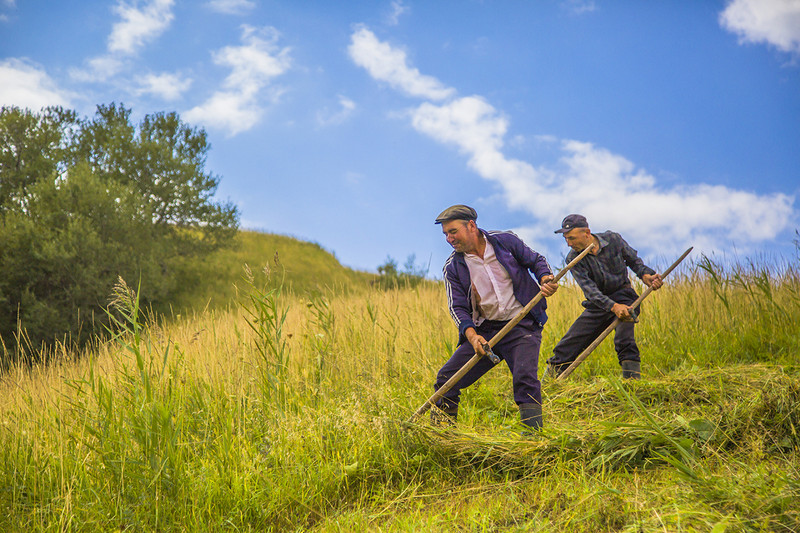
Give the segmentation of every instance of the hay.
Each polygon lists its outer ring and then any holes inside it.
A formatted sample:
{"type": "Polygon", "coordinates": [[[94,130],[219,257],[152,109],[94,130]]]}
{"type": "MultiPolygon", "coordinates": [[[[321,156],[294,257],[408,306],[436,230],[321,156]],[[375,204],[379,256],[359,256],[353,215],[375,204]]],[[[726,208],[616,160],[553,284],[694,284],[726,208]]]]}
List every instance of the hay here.
{"type": "Polygon", "coordinates": [[[487,433],[475,433],[474,428],[462,426],[443,430],[422,424],[410,425],[403,444],[428,447],[443,466],[456,470],[469,469],[475,472],[491,472],[497,475],[530,476],[544,473],[555,464],[573,462],[589,470],[645,469],[672,465],[691,477],[696,462],[724,453],[731,454],[753,445],[760,445],[765,452],[791,453],[800,450],[800,376],[775,367],[750,365],[692,372],[688,375],[630,382],[598,379],[590,383],[576,381],[552,391],[545,402],[546,428],[536,436],[525,438],[514,428],[499,434],[492,428],[483,428],[487,433]]]}

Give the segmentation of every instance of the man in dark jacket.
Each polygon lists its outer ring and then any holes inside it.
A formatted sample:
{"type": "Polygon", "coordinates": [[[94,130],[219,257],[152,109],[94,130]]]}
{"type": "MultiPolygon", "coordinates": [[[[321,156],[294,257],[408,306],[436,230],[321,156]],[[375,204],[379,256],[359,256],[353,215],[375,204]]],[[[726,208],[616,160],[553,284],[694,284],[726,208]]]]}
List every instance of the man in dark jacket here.
{"type": "MultiPolygon", "coordinates": [[[[444,210],[434,222],[440,224],[448,243],[455,249],[446,262],[443,271],[449,309],[459,331],[459,346],[438,373],[434,389],[438,390],[451,377],[476,353],[485,354],[484,345],[526,306],[540,291],[548,297],[558,290],[551,269],[545,258],[525,245],[521,239],[511,232],[487,232],[477,227],[475,210],[465,205],[456,205],[444,210]]],[[[493,349],[494,353],[506,362],[512,374],[515,401],[519,407],[522,422],[534,430],[542,426],[541,389],[537,374],[542,329],[546,319],[546,303],[543,298],[493,349]]],[[[482,358],[467,374],[440,399],[432,413],[433,422],[439,424],[446,420],[455,421],[460,397],[460,391],[476,381],[495,365],[488,358],[482,358]]]]}
{"type": "Polygon", "coordinates": [[[623,377],[638,379],[640,375],[640,354],[634,338],[634,325],[640,310],[629,307],[638,297],[631,284],[627,268],[631,269],[645,284],[655,290],[662,286],[661,276],[642,262],[636,251],[617,233],[610,231],[594,234],[590,231],[586,217],[572,213],[563,219],[561,229],[554,231],[564,235],[566,242],[572,249],[567,256],[567,262],[572,261],[587,245],[595,243],[595,248],[571,270],[571,274],[583,291],[586,299],[582,304],[585,309],[553,350],[553,356],[548,359],[547,376],[558,377],[612,322],[616,316],[622,321],[615,330],[614,342],[623,377]]]}

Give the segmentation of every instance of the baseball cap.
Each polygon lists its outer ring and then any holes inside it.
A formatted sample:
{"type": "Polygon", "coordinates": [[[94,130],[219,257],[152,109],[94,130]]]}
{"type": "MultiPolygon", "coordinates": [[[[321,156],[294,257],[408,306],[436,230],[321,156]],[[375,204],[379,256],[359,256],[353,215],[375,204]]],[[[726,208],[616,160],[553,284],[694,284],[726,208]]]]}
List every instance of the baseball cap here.
{"type": "Polygon", "coordinates": [[[564,218],[562,222],[561,229],[555,231],[554,233],[559,233],[564,234],[575,228],[589,228],[587,220],[584,216],[577,214],[570,214],[564,218]]]}

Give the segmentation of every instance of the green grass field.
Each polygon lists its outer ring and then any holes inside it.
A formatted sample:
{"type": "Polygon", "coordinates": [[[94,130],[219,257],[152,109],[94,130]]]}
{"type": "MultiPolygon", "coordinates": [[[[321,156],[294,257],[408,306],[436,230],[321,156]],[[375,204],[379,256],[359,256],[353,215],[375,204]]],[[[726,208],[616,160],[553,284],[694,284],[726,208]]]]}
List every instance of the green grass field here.
{"type": "MultiPolygon", "coordinates": [[[[623,384],[610,338],[564,382],[543,384],[545,429],[536,437],[522,438],[507,368],[502,364],[464,393],[457,427],[445,429],[407,420],[431,393],[435,373],[454,348],[456,330],[447,313],[443,286],[434,282],[394,291],[371,287],[368,274],[343,272],[330,284],[321,272],[295,283],[317,251],[333,260],[331,270],[344,269],[315,244],[295,258],[286,250],[264,275],[262,255],[272,262],[274,245],[264,245],[256,255],[243,249],[218,260],[217,285],[198,287],[197,309],[165,320],[140,312],[134,292],[119,286],[114,309],[120,323],[117,337],[82,353],[62,353],[49,366],[11,369],[0,384],[0,531],[671,531],[800,531],[800,278],[796,263],[762,265],[750,262],[724,268],[697,257],[648,300],[636,332],[643,355],[643,380],[623,384]],[[236,305],[223,305],[234,292],[224,283],[239,278],[236,305]],[[238,271],[246,261],[254,274],[248,283],[238,271]],[[294,290],[279,290],[279,278],[294,290]],[[221,302],[208,306],[208,294],[221,302]]],[[[567,282],[550,300],[541,362],[580,311],[581,291],[567,282]]]]}

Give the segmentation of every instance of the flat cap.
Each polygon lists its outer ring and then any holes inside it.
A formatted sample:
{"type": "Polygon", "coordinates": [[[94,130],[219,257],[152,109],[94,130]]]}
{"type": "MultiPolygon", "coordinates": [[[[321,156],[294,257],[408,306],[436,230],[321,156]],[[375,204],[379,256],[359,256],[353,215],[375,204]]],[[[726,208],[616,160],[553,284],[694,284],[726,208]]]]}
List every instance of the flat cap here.
{"type": "Polygon", "coordinates": [[[554,233],[559,233],[563,234],[568,232],[575,228],[589,228],[587,220],[584,216],[577,214],[570,214],[564,218],[562,222],[561,229],[555,231],[554,233]]]}
{"type": "Polygon", "coordinates": [[[441,212],[435,220],[435,224],[440,224],[446,221],[453,220],[477,220],[477,212],[472,208],[465,205],[458,204],[450,207],[441,212]]]}

